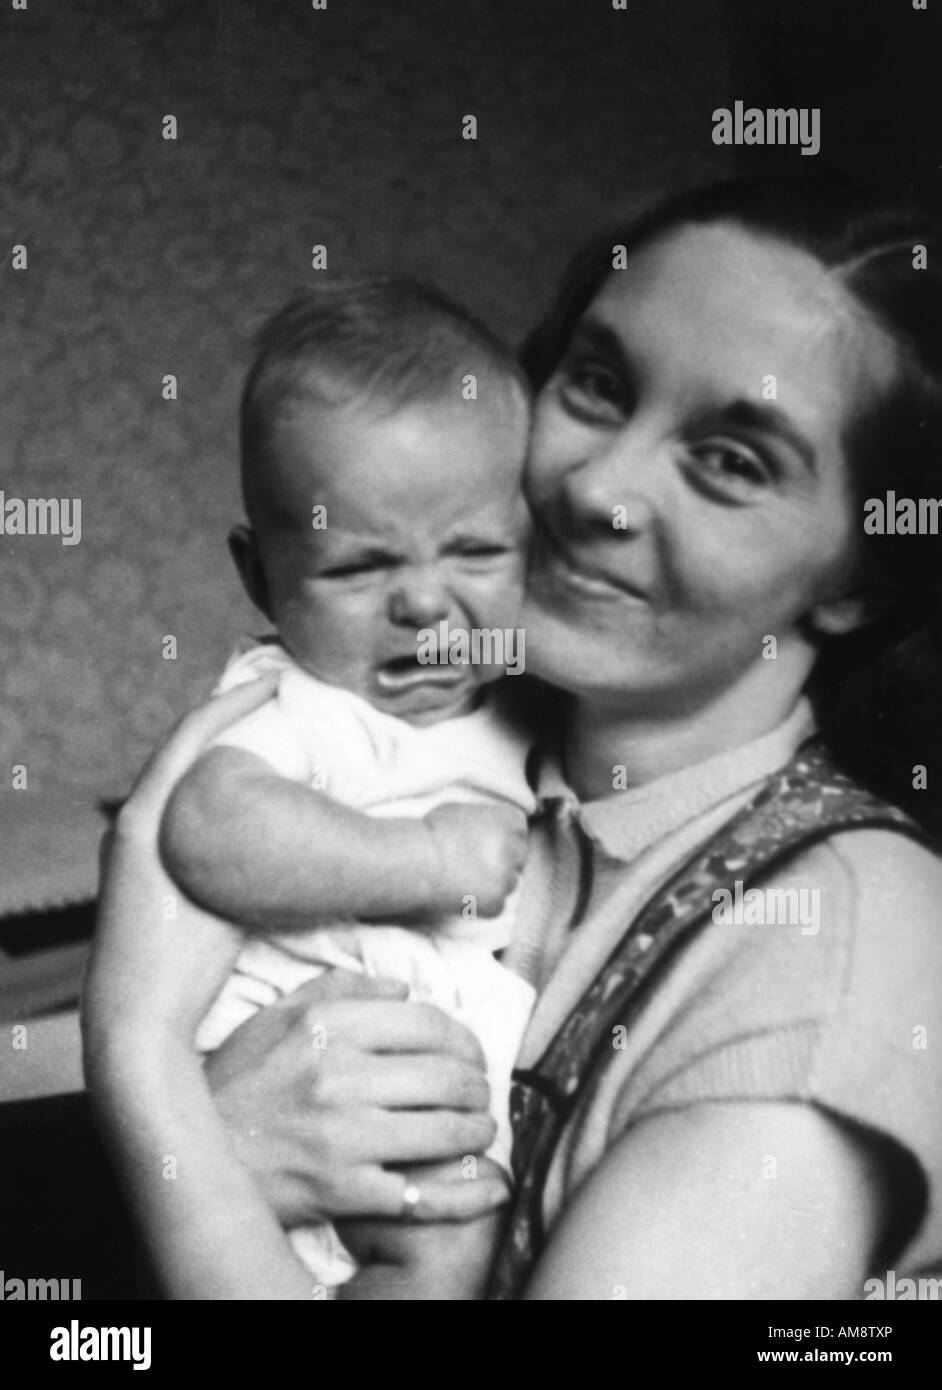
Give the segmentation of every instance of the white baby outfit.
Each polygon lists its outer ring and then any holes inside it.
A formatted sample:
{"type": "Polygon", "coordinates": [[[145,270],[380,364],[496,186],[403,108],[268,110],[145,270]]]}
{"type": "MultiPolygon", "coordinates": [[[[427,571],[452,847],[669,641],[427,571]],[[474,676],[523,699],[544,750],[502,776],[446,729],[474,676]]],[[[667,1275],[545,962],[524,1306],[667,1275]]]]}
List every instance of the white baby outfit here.
{"type": "MultiPolygon", "coordinates": [[[[302,670],[276,641],[265,641],[235,654],[217,687],[221,691],[275,671],[280,677],[276,697],[229,729],[216,742],[254,753],[285,777],[323,791],[329,797],[374,816],[417,817],[446,802],[509,803],[530,815],[536,804],[523,772],[528,743],[487,697],[471,714],[419,728],[378,710],[356,694],[324,682],[302,670]]],[[[516,893],[497,918],[452,917],[424,930],[347,924],[249,937],[230,976],[199,1029],[197,1046],[210,1052],[251,1015],[334,965],[409,982],[411,998],[435,1004],[473,1029],[486,1056],[497,1137],[488,1155],[509,1169],[511,1138],[509,1111],[510,1075],[534,999],[533,988],[497,961],[492,953],[510,945],[516,906],[516,893]]],[[[327,1224],[291,1231],[292,1246],[319,1283],[329,1290],[349,1278],[356,1266],[327,1224]]]]}

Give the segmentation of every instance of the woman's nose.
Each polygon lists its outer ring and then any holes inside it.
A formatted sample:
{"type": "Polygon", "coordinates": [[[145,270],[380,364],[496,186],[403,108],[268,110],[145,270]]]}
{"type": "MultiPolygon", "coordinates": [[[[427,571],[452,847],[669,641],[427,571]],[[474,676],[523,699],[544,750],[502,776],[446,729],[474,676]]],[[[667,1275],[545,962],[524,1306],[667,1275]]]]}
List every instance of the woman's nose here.
{"type": "Polygon", "coordinates": [[[449,616],[450,604],[448,592],[443,585],[430,576],[416,575],[401,579],[393,588],[388,599],[388,615],[391,622],[397,625],[420,628],[434,625],[449,616]]]}
{"type": "Polygon", "coordinates": [[[582,526],[611,528],[617,524],[619,531],[641,531],[646,527],[661,505],[663,487],[668,471],[667,449],[662,441],[624,431],[572,466],[566,473],[562,483],[564,502],[573,522],[582,526]]]}

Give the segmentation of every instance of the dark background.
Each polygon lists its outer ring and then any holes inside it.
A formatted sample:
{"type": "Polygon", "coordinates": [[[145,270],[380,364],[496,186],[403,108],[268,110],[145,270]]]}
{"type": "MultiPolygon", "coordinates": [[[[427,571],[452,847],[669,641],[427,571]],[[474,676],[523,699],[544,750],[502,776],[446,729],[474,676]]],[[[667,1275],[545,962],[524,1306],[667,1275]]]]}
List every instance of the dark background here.
{"type": "Polygon", "coordinates": [[[0,537],[0,910],[79,897],[94,885],[95,800],[124,794],[143,756],[176,716],[206,690],[236,636],[254,623],[228,562],[224,534],[238,512],[235,461],[237,396],[250,331],[292,288],[312,283],[311,245],[327,244],[329,278],[400,266],[432,277],[515,339],[535,320],[571,250],[598,224],[664,191],[744,166],[813,163],[795,148],[723,150],[712,145],[712,109],[735,102],[821,107],[822,150],[814,162],[850,165],[935,191],[940,177],[940,60],[936,13],[915,11],[909,0],[632,0],[624,13],[605,0],[335,0],[316,12],[307,0],[31,0],[25,13],[0,0],[0,485],[9,496],[82,497],[83,541],[66,548],[54,537],[0,537]],[[11,765],[27,765],[29,793],[9,790],[11,765]],[[9,247],[26,244],[30,269],[12,271],[9,247]],[[160,399],[164,373],[179,377],[179,401],[160,399]],[[477,116],[478,141],[461,140],[461,118],[477,116]],[[177,142],[160,138],[165,113],[179,121],[177,142]],[[178,660],[162,660],[163,635],[177,636],[178,660]]]}
{"type": "MultiPolygon", "coordinates": [[[[121,797],[144,756],[174,718],[208,689],[236,635],[254,623],[225,553],[225,532],[238,513],[235,410],[250,332],[291,289],[312,283],[311,245],[327,244],[329,278],[396,266],[430,276],[516,339],[540,313],[571,250],[597,226],[665,191],[739,169],[815,163],[879,174],[938,203],[942,167],[941,0],[923,13],[904,0],[631,0],[623,13],[606,0],[337,0],[316,12],[307,0],[31,0],[25,13],[0,0],[0,488],[9,496],[82,498],[83,541],[70,549],[53,537],[0,537],[0,915],[77,902],[94,892],[100,797],[121,797]],[[822,150],[813,162],[793,148],[718,149],[711,142],[713,109],[740,100],[760,106],[820,106],[822,150]],[[177,142],[161,140],[162,117],[172,112],[180,123],[177,142]],[[179,401],[160,399],[164,373],[179,377],[179,401]],[[9,249],[25,243],[30,269],[13,272],[9,249]],[[478,117],[477,142],[459,138],[464,114],[478,117]],[[11,789],[12,765],[28,767],[28,790],[11,789]],[[177,637],[178,661],[162,660],[162,637],[177,637]]],[[[133,1287],[130,1246],[79,1096],[0,1109],[0,1263],[9,1271],[83,1277],[85,1298],[133,1287]]],[[[0,1017],[14,1020],[75,999],[91,913],[88,908],[0,921],[0,1017]]],[[[75,1069],[74,1031],[27,1054],[53,1090],[75,1069]]],[[[0,1055],[0,1098],[17,1064],[27,1053],[0,1055]]]]}

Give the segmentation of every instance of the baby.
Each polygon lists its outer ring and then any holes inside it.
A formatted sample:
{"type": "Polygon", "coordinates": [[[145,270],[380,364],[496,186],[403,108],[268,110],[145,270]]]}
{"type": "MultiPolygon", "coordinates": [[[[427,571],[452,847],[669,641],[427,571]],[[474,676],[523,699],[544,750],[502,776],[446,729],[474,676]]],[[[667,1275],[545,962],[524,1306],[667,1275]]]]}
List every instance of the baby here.
{"type": "MultiPolygon", "coordinates": [[[[251,932],[196,1038],[199,1050],[212,1050],[253,1012],[335,964],[408,981],[411,996],[439,1005],[472,1027],[487,1059],[497,1137],[488,1157],[508,1169],[511,1143],[508,1109],[510,1073],[532,1003],[532,990],[494,958],[512,935],[514,886],[522,864],[532,795],[523,774],[527,744],[496,681],[523,665],[515,625],[523,582],[529,516],[520,486],[528,429],[527,385],[508,349],[458,307],[416,281],[385,279],[304,296],[288,304],[265,326],[242,399],[242,484],[249,525],[234,529],[229,545],[248,594],[278,632],[234,656],[222,678],[221,689],[276,671],[277,697],[225,733],[185,774],[165,811],[160,846],[169,873],[193,900],[251,932]]],[[[327,1225],[290,1232],[291,1244],[318,1284],[330,1291],[350,1278],[357,1266],[327,1225]]],[[[404,1212],[419,1199],[419,1188],[404,1180],[404,1212]]]]}

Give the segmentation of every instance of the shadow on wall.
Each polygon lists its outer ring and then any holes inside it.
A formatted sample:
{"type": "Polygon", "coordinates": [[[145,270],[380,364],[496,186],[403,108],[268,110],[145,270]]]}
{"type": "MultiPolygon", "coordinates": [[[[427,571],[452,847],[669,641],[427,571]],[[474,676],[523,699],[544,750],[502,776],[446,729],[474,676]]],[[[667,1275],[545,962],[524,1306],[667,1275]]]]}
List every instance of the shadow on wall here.
{"type": "MultiPolygon", "coordinates": [[[[791,0],[728,0],[732,95],[749,106],[819,108],[822,133],[821,163],[836,165],[881,181],[893,192],[915,194],[938,214],[942,213],[942,186],[939,139],[942,122],[942,84],[939,80],[939,56],[942,51],[942,9],[924,0],[791,0]]],[[[740,150],[740,164],[745,171],[791,162],[791,152],[752,146],[740,150]]]]}

